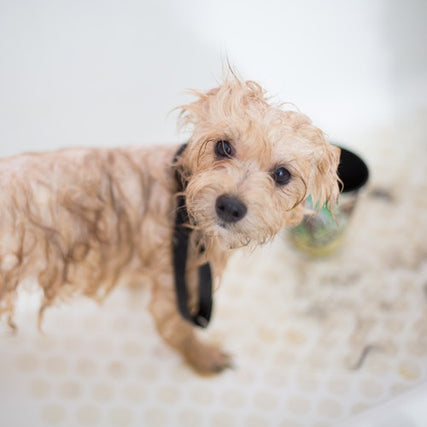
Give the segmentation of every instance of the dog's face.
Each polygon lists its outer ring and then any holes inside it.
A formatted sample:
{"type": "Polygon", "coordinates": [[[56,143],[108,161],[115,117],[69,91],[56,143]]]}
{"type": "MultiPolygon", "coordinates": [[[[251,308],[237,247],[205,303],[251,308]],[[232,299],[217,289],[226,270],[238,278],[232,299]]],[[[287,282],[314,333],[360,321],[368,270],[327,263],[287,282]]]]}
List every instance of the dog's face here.
{"type": "Polygon", "coordinates": [[[291,111],[284,111],[266,101],[262,88],[254,82],[243,82],[233,77],[221,86],[206,93],[197,93],[199,100],[182,108],[182,118],[193,125],[193,132],[183,159],[183,164],[188,173],[188,185],[186,191],[187,209],[193,221],[206,235],[214,237],[227,247],[234,248],[252,243],[258,244],[267,241],[287,225],[296,225],[302,220],[304,213],[304,201],[309,195],[321,204],[336,201],[339,192],[336,173],[339,161],[339,149],[329,144],[320,130],[312,125],[307,116],[291,111]]]}

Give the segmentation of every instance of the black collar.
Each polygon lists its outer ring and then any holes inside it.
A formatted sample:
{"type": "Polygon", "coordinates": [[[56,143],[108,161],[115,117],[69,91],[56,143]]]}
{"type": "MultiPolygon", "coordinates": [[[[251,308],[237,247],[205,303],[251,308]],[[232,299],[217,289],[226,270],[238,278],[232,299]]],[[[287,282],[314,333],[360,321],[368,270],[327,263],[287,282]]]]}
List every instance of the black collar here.
{"type": "MultiPolygon", "coordinates": [[[[184,192],[187,184],[183,178],[178,168],[175,168],[175,176],[178,192],[174,232],[172,245],[175,287],[178,308],[183,318],[193,324],[204,328],[208,326],[210,320],[212,309],[212,276],[210,264],[206,263],[200,266],[198,270],[199,280],[199,303],[198,310],[195,314],[191,314],[188,305],[188,293],[186,281],[186,269],[188,253],[189,240],[192,230],[188,227],[189,219],[184,192]]],[[[173,163],[175,164],[181,154],[185,151],[187,144],[183,144],[175,154],[173,163]]]]}

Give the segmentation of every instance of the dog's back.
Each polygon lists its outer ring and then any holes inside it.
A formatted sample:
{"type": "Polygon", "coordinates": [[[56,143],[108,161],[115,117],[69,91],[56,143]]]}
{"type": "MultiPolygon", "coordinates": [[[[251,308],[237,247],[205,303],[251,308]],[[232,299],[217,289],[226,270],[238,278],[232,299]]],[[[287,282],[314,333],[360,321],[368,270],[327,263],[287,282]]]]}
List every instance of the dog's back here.
{"type": "Polygon", "coordinates": [[[151,149],[132,148],[110,149],[69,149],[48,153],[22,155],[0,160],[0,274],[0,312],[12,312],[17,285],[25,278],[35,278],[45,292],[42,310],[58,297],[63,297],[78,292],[97,298],[104,297],[117,281],[124,270],[137,274],[148,268],[153,261],[152,252],[161,251],[170,234],[170,214],[173,209],[171,197],[169,164],[172,160],[174,147],[151,149]]]}

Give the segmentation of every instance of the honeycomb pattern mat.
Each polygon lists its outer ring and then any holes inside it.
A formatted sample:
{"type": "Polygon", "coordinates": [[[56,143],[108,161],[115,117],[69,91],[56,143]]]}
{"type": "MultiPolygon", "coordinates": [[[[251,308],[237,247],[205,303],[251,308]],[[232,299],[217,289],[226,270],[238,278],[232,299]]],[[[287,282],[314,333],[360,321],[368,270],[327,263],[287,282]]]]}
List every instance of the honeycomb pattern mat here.
{"type": "Polygon", "coordinates": [[[101,306],[83,298],[47,311],[42,335],[35,326],[38,291],[33,289],[22,292],[17,315],[19,334],[11,335],[4,321],[0,329],[0,426],[78,426],[249,426],[320,427],[343,423],[353,416],[427,382],[427,202],[426,145],[422,135],[412,135],[413,144],[386,144],[364,149],[373,173],[371,182],[362,195],[342,248],[333,256],[320,259],[307,258],[289,246],[285,233],[272,243],[251,253],[239,252],[231,261],[215,300],[214,320],[203,337],[222,344],[234,357],[235,368],[209,378],[198,377],[159,338],[146,308],[149,296],[146,290],[116,289],[101,306]]]}

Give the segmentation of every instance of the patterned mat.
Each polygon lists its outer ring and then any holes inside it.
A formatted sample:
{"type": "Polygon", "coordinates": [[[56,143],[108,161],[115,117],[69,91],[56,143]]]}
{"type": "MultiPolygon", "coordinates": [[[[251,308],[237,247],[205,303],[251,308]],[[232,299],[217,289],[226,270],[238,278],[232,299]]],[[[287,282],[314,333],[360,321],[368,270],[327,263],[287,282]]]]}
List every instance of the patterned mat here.
{"type": "Polygon", "coordinates": [[[207,426],[331,426],[390,399],[427,381],[427,143],[425,129],[407,124],[372,136],[377,142],[361,141],[358,151],[367,161],[371,170],[371,180],[361,196],[343,245],[335,254],[327,258],[311,259],[293,249],[284,234],[270,244],[251,253],[239,252],[231,261],[215,300],[214,321],[204,335],[209,339],[219,342],[234,356],[235,369],[211,378],[199,378],[183,364],[179,356],[165,346],[156,333],[147,309],[148,295],[144,290],[116,289],[101,306],[84,299],[78,299],[67,305],[51,309],[46,315],[43,335],[37,332],[35,324],[37,292],[23,292],[18,309],[19,334],[12,337],[3,323],[0,327],[0,425],[5,426],[207,426]]]}

